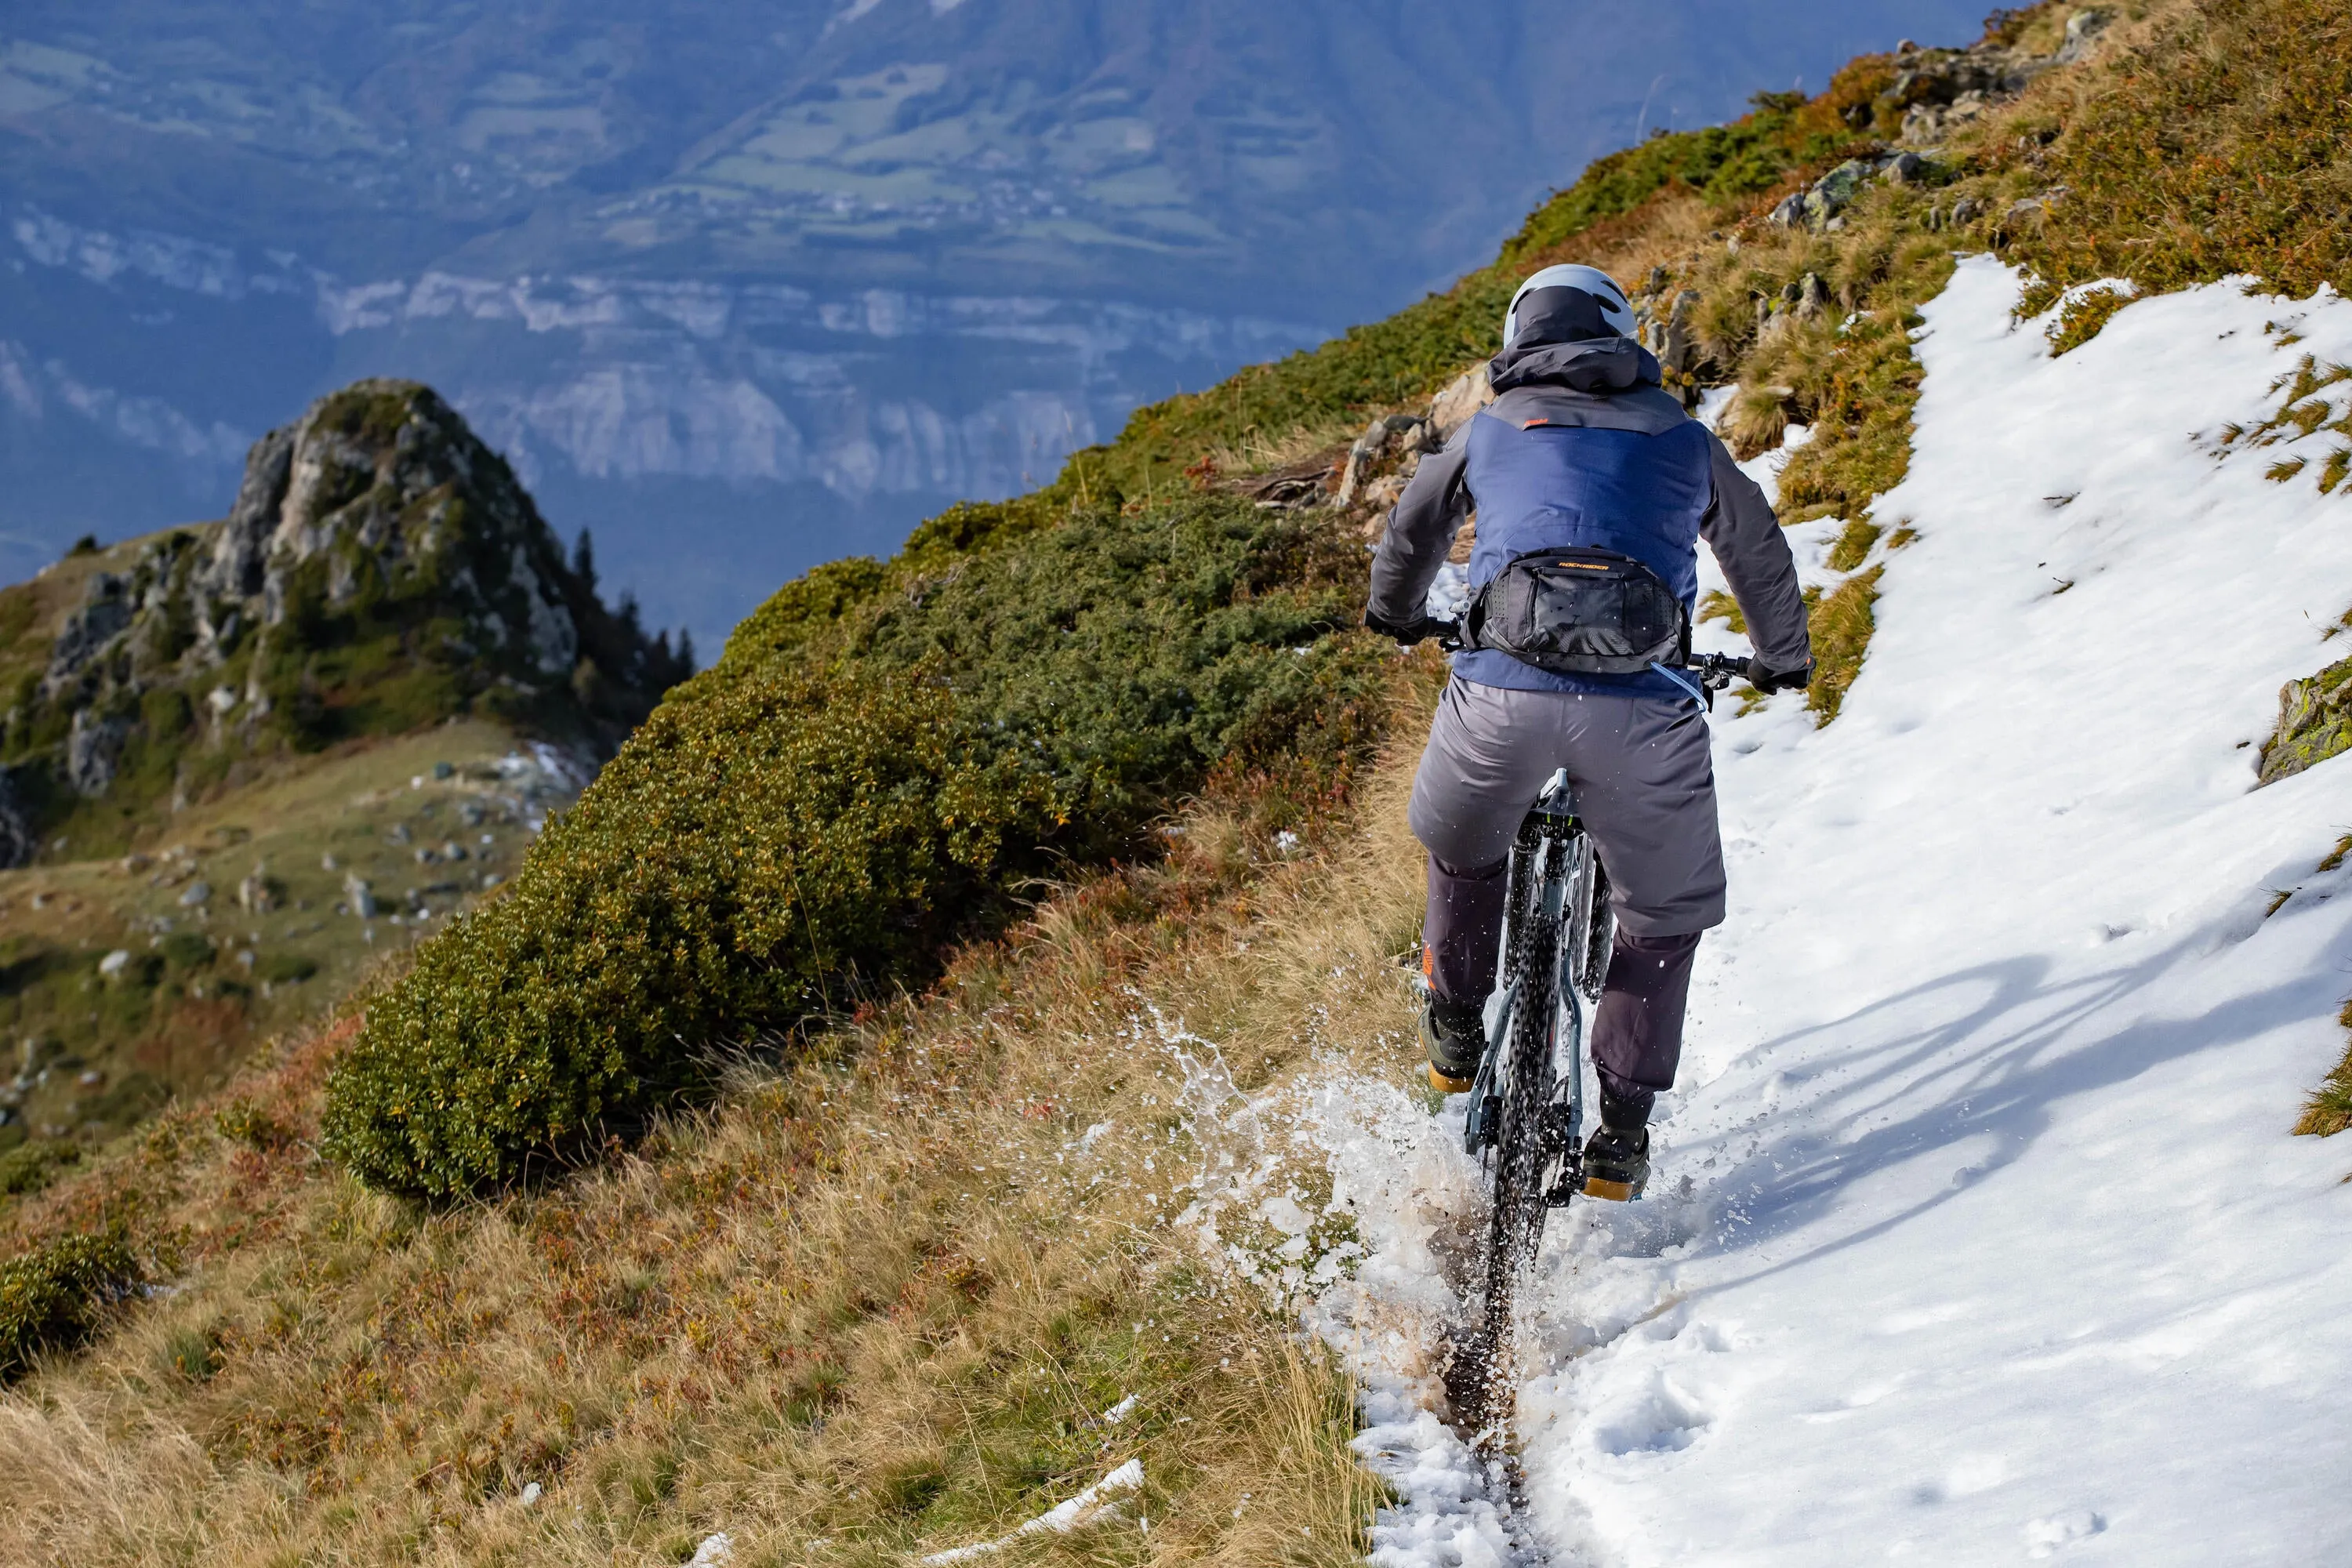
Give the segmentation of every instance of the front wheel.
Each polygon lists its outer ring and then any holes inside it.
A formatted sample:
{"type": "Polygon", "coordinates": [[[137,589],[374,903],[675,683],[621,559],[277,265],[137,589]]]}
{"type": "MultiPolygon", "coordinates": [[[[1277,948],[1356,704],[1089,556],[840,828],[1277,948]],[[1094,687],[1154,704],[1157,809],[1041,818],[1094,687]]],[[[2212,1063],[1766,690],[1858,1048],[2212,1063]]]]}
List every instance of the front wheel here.
{"type": "Polygon", "coordinates": [[[1557,928],[1541,921],[1528,936],[1498,1080],[1499,1115],[1493,1152],[1493,1197],[1484,1276],[1484,1298],[1470,1364],[1454,1388],[1458,1402],[1467,1398],[1475,1426],[1486,1426],[1494,1394],[1507,1385],[1506,1350],[1518,1278],[1535,1254],[1549,1205],[1543,1179],[1560,1142],[1553,1100],[1555,1025],[1559,1010],[1557,928]]]}

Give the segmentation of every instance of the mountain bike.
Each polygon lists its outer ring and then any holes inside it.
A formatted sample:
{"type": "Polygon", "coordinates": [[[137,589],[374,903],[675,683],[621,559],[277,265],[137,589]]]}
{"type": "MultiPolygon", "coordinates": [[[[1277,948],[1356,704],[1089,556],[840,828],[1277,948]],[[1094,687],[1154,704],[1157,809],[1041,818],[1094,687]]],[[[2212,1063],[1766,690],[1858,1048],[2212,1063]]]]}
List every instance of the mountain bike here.
{"type": "MultiPolygon", "coordinates": [[[[1475,1427],[1486,1428],[1490,1396],[1508,1384],[1503,1359],[1517,1285],[1536,1252],[1547,1214],[1580,1193],[1622,1199],[1633,1194],[1588,1184],[1582,1170],[1584,1006],[1601,998],[1614,937],[1606,869],[1579,816],[1565,768],[1548,782],[1517,832],[1507,873],[1506,918],[1496,988],[1486,1005],[1486,1043],[1469,1094],[1464,1134],[1465,1151],[1483,1163],[1491,1194],[1488,1235],[1478,1279],[1481,1298],[1468,1338],[1456,1342],[1446,1382],[1456,1405],[1475,1427]]],[[[1748,673],[1748,660],[1707,654],[1671,673],[1695,679],[1703,701],[1748,673]]]]}

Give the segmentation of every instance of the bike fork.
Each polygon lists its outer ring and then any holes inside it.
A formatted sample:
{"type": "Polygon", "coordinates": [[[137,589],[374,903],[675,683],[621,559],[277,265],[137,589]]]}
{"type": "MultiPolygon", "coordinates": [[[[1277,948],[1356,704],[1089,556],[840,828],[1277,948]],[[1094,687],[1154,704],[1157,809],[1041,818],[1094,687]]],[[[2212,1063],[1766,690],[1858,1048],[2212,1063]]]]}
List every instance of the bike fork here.
{"type": "Polygon", "coordinates": [[[1565,1207],[1582,1188],[1582,1089],[1583,1021],[1580,1003],[1572,987],[1567,984],[1567,964],[1563,955],[1554,1038],[1554,1097],[1545,1105],[1540,1124],[1547,1167],[1556,1158],[1559,1175],[1543,1194],[1546,1207],[1565,1207]]]}

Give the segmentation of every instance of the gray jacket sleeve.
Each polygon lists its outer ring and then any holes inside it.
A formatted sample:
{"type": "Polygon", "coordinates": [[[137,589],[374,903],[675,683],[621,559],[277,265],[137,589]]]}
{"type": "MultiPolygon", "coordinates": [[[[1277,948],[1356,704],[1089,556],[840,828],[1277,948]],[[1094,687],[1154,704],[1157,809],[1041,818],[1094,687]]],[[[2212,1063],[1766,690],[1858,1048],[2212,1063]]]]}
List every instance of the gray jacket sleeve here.
{"type": "Polygon", "coordinates": [[[1391,625],[1404,626],[1423,618],[1427,594],[1475,500],[1465,484],[1468,426],[1466,421],[1440,452],[1424,456],[1391,515],[1372,564],[1369,613],[1391,625]]]}
{"type": "Polygon", "coordinates": [[[1763,668],[1774,673],[1792,672],[1810,665],[1811,658],[1806,612],[1793,560],[1777,518],[1759,486],[1739,469],[1723,443],[1710,435],[1714,496],[1701,523],[1701,534],[1721,567],[1739,605],[1756,657],[1763,668]]]}

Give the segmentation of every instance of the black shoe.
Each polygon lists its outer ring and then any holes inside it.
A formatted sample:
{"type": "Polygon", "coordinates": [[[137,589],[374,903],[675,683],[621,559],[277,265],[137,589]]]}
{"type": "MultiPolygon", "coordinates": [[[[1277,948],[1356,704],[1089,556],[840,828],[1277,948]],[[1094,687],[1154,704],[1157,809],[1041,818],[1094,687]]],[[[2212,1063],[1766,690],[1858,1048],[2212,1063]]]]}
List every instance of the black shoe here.
{"type": "Polygon", "coordinates": [[[1426,997],[1422,1016],[1422,1035],[1429,1061],[1429,1078],[1432,1087],[1444,1093],[1465,1093],[1473,1087],[1479,1058],[1485,1047],[1483,1003],[1454,1003],[1431,994],[1426,997]]]}
{"type": "Polygon", "coordinates": [[[1583,1157],[1584,1194],[1611,1201],[1629,1201],[1641,1195],[1650,1172],[1648,1131],[1645,1127],[1628,1131],[1603,1125],[1595,1131],[1587,1143],[1583,1157]]]}
{"type": "Polygon", "coordinates": [[[1584,1192],[1589,1195],[1612,1201],[1629,1201],[1642,1195],[1650,1170],[1647,1121],[1654,1097],[1654,1091],[1614,1092],[1604,1083],[1601,1097],[1601,1123],[1588,1141],[1583,1158],[1584,1192]]]}

